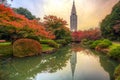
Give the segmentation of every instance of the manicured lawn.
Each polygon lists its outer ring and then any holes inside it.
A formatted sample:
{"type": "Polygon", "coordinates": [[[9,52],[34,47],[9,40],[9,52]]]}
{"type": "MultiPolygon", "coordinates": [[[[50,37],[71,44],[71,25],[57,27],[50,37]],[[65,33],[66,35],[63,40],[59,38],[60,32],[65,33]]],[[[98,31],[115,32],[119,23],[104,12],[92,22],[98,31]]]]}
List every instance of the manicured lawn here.
{"type": "MultiPolygon", "coordinates": [[[[12,55],[12,46],[11,42],[3,42],[5,43],[0,43],[0,56],[3,55],[3,56],[12,55]]],[[[50,45],[45,44],[41,44],[42,46],[42,50],[43,52],[54,49],[55,48],[48,46],[50,45]]]]}
{"type": "Polygon", "coordinates": [[[11,42],[3,42],[5,43],[0,43],[0,55],[7,56],[8,55],[12,55],[12,46],[11,42]]]}
{"type": "Polygon", "coordinates": [[[11,45],[11,42],[2,42],[4,43],[0,43],[0,46],[11,45]]]}
{"type": "Polygon", "coordinates": [[[43,52],[54,49],[55,48],[48,46],[50,45],[45,44],[41,44],[42,46],[42,50],[43,52]]]}

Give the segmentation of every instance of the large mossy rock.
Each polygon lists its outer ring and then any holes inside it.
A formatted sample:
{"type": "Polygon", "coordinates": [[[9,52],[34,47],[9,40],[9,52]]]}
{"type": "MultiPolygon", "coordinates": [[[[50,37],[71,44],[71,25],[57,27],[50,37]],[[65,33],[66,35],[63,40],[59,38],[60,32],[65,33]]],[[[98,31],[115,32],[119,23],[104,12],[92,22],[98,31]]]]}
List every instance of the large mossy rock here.
{"type": "Polygon", "coordinates": [[[41,53],[42,49],[40,43],[35,40],[29,39],[20,39],[16,41],[15,41],[13,45],[13,55],[17,57],[23,57],[30,56],[39,55],[41,53]]]}

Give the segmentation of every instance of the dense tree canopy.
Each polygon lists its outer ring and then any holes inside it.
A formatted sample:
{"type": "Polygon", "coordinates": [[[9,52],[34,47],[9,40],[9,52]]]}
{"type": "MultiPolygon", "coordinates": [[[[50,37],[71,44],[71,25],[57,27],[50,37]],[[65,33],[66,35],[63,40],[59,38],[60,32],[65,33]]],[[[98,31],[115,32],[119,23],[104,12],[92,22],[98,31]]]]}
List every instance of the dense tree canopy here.
{"type": "Polygon", "coordinates": [[[70,30],[66,27],[67,23],[66,21],[61,18],[55,17],[57,16],[50,15],[49,16],[45,16],[44,19],[44,23],[43,23],[46,28],[48,31],[52,31],[56,37],[56,39],[63,39],[70,38],[70,30]]]}
{"type": "Polygon", "coordinates": [[[96,29],[91,29],[83,31],[80,31],[72,32],[72,37],[73,41],[80,41],[84,39],[92,40],[96,40],[101,38],[101,33],[99,28],[94,28],[96,29]]]}
{"type": "Polygon", "coordinates": [[[12,37],[15,37],[15,35],[18,36],[19,34],[25,37],[32,35],[37,36],[48,38],[52,39],[56,37],[53,35],[52,34],[50,31],[46,31],[45,27],[41,26],[39,22],[36,20],[30,20],[25,17],[25,16],[15,13],[11,8],[7,7],[3,6],[5,5],[0,5],[0,38],[8,39],[12,37]]]}
{"type": "Polygon", "coordinates": [[[22,7],[18,8],[14,8],[14,11],[19,14],[23,15],[27,18],[31,20],[35,19],[35,16],[31,14],[32,13],[28,10],[22,7]]]}
{"type": "Polygon", "coordinates": [[[120,40],[120,0],[113,8],[111,14],[107,15],[105,19],[102,21],[101,26],[101,30],[103,37],[113,40],[120,40]]]}

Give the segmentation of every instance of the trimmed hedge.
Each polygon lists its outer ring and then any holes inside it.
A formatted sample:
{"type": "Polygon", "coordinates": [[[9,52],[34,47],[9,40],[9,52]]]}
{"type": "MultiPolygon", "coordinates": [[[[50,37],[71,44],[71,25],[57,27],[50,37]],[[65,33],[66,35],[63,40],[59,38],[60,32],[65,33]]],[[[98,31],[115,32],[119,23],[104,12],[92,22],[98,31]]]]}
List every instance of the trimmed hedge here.
{"type": "Polygon", "coordinates": [[[59,43],[58,45],[55,41],[51,40],[40,40],[40,43],[43,44],[47,44],[52,47],[57,48],[59,48],[59,43]]]}
{"type": "Polygon", "coordinates": [[[108,48],[111,44],[112,46],[112,42],[110,40],[106,39],[102,40],[97,40],[90,45],[90,49],[91,48],[95,49],[96,47],[103,48],[108,48]]]}
{"type": "Polygon", "coordinates": [[[117,47],[110,50],[109,55],[111,57],[116,59],[120,59],[120,46],[117,46],[117,47]]]}
{"type": "Polygon", "coordinates": [[[64,39],[60,39],[55,41],[59,44],[66,45],[67,43],[68,42],[64,39]]]}
{"type": "Polygon", "coordinates": [[[42,52],[42,48],[40,44],[40,43],[35,40],[29,39],[20,39],[16,41],[15,41],[13,45],[13,55],[17,57],[20,57],[31,56],[40,54],[42,52]]]}

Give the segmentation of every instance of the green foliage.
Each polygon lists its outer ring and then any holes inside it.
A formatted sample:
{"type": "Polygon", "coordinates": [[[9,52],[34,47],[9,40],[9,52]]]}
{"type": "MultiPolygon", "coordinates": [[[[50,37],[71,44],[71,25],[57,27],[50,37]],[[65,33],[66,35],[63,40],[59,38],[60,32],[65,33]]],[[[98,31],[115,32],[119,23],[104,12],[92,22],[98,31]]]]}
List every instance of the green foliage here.
{"type": "Polygon", "coordinates": [[[98,44],[102,42],[101,40],[97,40],[93,42],[90,46],[90,48],[95,49],[95,48],[98,44]]]}
{"type": "Polygon", "coordinates": [[[114,74],[115,80],[120,80],[120,64],[115,70],[114,74]]]}
{"type": "Polygon", "coordinates": [[[120,0],[113,8],[112,12],[110,13],[112,14],[107,15],[105,19],[103,20],[101,24],[101,28],[102,36],[105,38],[107,38],[111,40],[116,40],[120,41],[120,36],[119,38],[120,34],[120,0]]]}
{"type": "MultiPolygon", "coordinates": [[[[9,74],[5,76],[2,77],[4,78],[0,78],[0,80],[4,80],[5,77],[5,80],[31,80],[27,78],[33,77],[39,73],[46,72],[53,74],[58,71],[64,69],[65,66],[66,68],[66,63],[67,63],[71,56],[70,51],[69,49],[71,48],[67,46],[57,50],[54,54],[46,55],[39,56],[27,57],[20,59],[22,58],[15,58],[11,60],[13,61],[9,61],[3,65],[0,65],[0,73],[1,73],[0,75],[1,77],[4,71],[4,74],[9,74]],[[17,76],[16,74],[17,72],[17,76]]],[[[1,60],[0,62],[2,62],[1,60]]]]}
{"type": "Polygon", "coordinates": [[[103,48],[108,48],[111,44],[112,46],[112,42],[111,41],[107,39],[102,39],[104,40],[97,40],[90,45],[90,49],[91,48],[95,49],[96,47],[103,48]]]}
{"type": "Polygon", "coordinates": [[[59,40],[54,40],[59,44],[66,45],[67,43],[68,42],[64,39],[57,39],[59,40]]]}
{"type": "Polygon", "coordinates": [[[25,38],[33,39],[39,41],[40,39],[40,37],[38,36],[33,35],[29,35],[25,38]]]}
{"type": "Polygon", "coordinates": [[[0,39],[11,40],[11,39],[15,34],[17,29],[15,27],[11,26],[8,27],[4,26],[0,26],[0,39]]]}
{"type": "Polygon", "coordinates": [[[116,59],[120,59],[120,46],[118,46],[115,48],[110,49],[109,56],[116,59]]]}
{"type": "Polygon", "coordinates": [[[12,48],[12,46],[10,42],[3,42],[5,43],[0,43],[0,55],[3,56],[8,56],[13,54],[12,51],[13,53],[12,48]]]}
{"type": "Polygon", "coordinates": [[[42,52],[49,51],[49,50],[53,50],[54,48],[46,44],[41,44],[42,46],[42,52]]]}
{"type": "Polygon", "coordinates": [[[13,26],[8,26],[10,27],[4,26],[5,27],[1,26],[0,27],[0,39],[6,39],[4,40],[14,41],[14,39],[24,38],[28,38],[26,37],[36,39],[36,38],[32,36],[30,36],[34,34],[35,35],[34,31],[26,26],[21,29],[17,28],[13,26]]]}
{"type": "Polygon", "coordinates": [[[11,45],[11,42],[3,42],[1,43],[0,41],[0,46],[6,46],[11,45]]]}
{"type": "Polygon", "coordinates": [[[17,57],[23,57],[36,55],[40,54],[42,51],[42,49],[40,43],[34,40],[30,39],[18,39],[18,40],[14,42],[13,47],[13,55],[17,57]]]}
{"type": "Polygon", "coordinates": [[[28,10],[22,7],[18,8],[14,8],[14,11],[19,14],[23,15],[27,18],[31,20],[35,19],[35,16],[31,14],[32,13],[28,10]]]}
{"type": "Polygon", "coordinates": [[[48,31],[54,32],[52,33],[55,35],[55,39],[58,40],[59,39],[63,39],[67,41],[65,42],[69,43],[71,40],[72,39],[71,36],[70,30],[66,27],[67,23],[66,21],[61,18],[57,17],[58,16],[48,15],[50,16],[45,16],[44,19],[44,25],[48,31]]]}
{"type": "Polygon", "coordinates": [[[43,44],[47,44],[52,47],[57,48],[59,48],[59,44],[58,44],[53,40],[40,40],[40,43],[43,44]]]}
{"type": "Polygon", "coordinates": [[[95,41],[91,40],[84,39],[80,41],[82,42],[81,43],[84,45],[88,45],[89,48],[89,44],[90,45],[95,41]]]}
{"type": "Polygon", "coordinates": [[[112,46],[112,42],[110,40],[106,39],[105,38],[102,42],[97,45],[97,47],[102,48],[108,48],[111,44],[112,46]]]}

